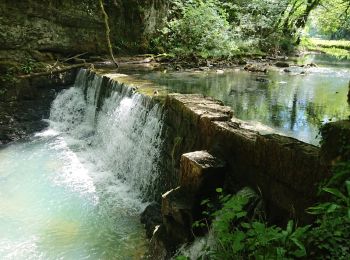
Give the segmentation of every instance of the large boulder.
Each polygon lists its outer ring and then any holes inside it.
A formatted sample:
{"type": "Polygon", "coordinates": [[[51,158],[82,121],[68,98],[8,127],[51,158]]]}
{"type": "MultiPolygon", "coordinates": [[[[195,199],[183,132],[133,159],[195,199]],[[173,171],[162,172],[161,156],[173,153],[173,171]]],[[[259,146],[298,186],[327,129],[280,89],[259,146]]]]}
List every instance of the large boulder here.
{"type": "Polygon", "coordinates": [[[329,164],[334,164],[340,161],[346,160],[350,160],[350,120],[343,120],[341,121],[334,122],[326,124],[322,127],[321,132],[323,140],[322,139],[321,153],[322,159],[329,164]]]}

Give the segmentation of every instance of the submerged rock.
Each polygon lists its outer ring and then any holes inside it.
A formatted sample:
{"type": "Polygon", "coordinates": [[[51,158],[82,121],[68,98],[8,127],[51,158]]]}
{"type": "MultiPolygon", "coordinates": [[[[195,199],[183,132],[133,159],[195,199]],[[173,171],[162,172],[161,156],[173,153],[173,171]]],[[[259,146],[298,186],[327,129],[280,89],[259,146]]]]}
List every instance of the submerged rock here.
{"type": "Polygon", "coordinates": [[[263,83],[269,83],[270,82],[269,79],[261,77],[259,77],[255,79],[255,81],[263,83]]]}
{"type": "Polygon", "coordinates": [[[289,63],[284,61],[279,61],[274,64],[276,67],[282,68],[285,68],[290,67],[289,63]]]}
{"type": "Polygon", "coordinates": [[[309,67],[318,67],[318,65],[314,63],[310,63],[305,66],[309,67]]]}
{"type": "Polygon", "coordinates": [[[247,64],[244,68],[244,70],[251,72],[259,72],[266,73],[268,72],[267,67],[263,65],[253,64],[247,64]]]}
{"type": "Polygon", "coordinates": [[[157,202],[152,202],[151,204],[147,206],[141,215],[141,223],[145,225],[146,230],[146,234],[148,238],[151,238],[155,230],[156,226],[160,225],[162,222],[161,208],[160,204],[156,203],[157,202]]]}

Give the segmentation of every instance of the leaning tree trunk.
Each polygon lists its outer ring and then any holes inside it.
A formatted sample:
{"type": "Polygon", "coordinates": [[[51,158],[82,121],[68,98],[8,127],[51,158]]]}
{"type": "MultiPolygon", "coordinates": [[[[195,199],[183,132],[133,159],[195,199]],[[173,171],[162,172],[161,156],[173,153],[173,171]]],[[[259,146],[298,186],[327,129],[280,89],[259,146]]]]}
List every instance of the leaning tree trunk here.
{"type": "Polygon", "coordinates": [[[296,23],[296,27],[299,28],[304,28],[308,19],[309,16],[312,10],[314,10],[321,2],[321,0],[308,0],[307,3],[306,9],[304,11],[297,20],[296,23]]]}
{"type": "Polygon", "coordinates": [[[120,67],[119,66],[114,56],[112,46],[110,39],[110,28],[108,22],[108,16],[104,8],[103,1],[104,0],[99,0],[101,10],[103,14],[104,18],[105,27],[106,31],[106,39],[109,53],[112,59],[112,60],[116,66],[116,67],[120,67]]]}

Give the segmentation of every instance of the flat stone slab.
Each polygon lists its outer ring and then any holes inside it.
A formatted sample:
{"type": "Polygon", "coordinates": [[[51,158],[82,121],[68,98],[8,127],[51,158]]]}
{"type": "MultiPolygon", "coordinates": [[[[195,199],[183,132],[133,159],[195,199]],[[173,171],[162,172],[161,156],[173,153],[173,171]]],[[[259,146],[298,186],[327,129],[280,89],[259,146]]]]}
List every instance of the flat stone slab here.
{"type": "Polygon", "coordinates": [[[204,169],[213,168],[221,168],[225,166],[225,163],[219,159],[215,157],[206,151],[198,151],[194,152],[186,153],[182,155],[184,161],[186,159],[190,162],[204,170],[204,169]]]}
{"type": "Polygon", "coordinates": [[[201,118],[205,118],[211,121],[225,121],[231,119],[233,115],[233,111],[230,107],[226,106],[220,101],[210,98],[202,96],[204,95],[192,94],[169,94],[167,99],[172,101],[170,102],[175,102],[178,106],[182,107],[190,112],[194,113],[197,116],[201,118]]]}
{"type": "Polygon", "coordinates": [[[196,191],[204,189],[208,190],[218,188],[214,186],[220,186],[224,174],[225,162],[213,156],[206,151],[195,151],[197,152],[186,153],[181,156],[180,171],[180,182],[181,186],[195,193],[196,191]]]}

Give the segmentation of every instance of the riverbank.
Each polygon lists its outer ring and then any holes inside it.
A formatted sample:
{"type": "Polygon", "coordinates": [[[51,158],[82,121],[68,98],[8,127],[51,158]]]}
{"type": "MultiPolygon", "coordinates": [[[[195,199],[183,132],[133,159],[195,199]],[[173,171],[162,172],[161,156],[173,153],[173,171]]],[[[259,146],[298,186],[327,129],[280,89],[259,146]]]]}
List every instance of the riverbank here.
{"type": "Polygon", "coordinates": [[[335,57],[339,59],[350,59],[350,41],[344,40],[325,40],[314,38],[307,38],[303,39],[299,48],[303,51],[308,50],[306,51],[310,51],[317,52],[327,54],[335,57]]]}

